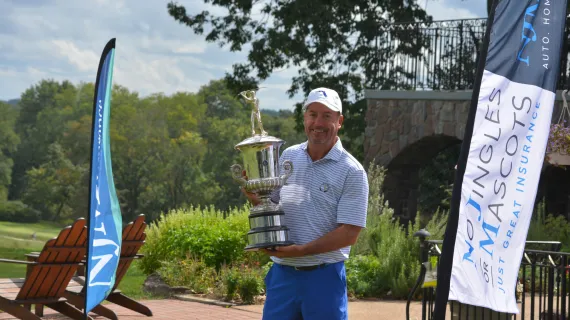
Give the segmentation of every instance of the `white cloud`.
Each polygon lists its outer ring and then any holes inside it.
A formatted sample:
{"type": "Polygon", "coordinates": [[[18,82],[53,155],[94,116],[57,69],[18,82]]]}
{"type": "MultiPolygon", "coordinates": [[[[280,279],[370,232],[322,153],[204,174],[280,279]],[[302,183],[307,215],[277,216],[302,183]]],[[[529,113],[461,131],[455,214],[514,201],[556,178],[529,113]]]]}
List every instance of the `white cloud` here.
{"type": "Polygon", "coordinates": [[[195,43],[185,44],[179,47],[174,48],[173,51],[175,53],[202,53],[204,52],[206,48],[205,43],[193,42],[195,43]]]}
{"type": "Polygon", "coordinates": [[[73,42],[64,40],[53,40],[52,42],[59,54],[67,58],[69,62],[77,67],[79,71],[96,71],[99,61],[99,56],[90,50],[83,50],[78,48],[73,42]]]}
{"type": "Polygon", "coordinates": [[[27,70],[28,74],[33,77],[37,77],[37,76],[41,77],[45,77],[47,74],[47,73],[43,71],[33,67],[28,67],[27,70]]]}

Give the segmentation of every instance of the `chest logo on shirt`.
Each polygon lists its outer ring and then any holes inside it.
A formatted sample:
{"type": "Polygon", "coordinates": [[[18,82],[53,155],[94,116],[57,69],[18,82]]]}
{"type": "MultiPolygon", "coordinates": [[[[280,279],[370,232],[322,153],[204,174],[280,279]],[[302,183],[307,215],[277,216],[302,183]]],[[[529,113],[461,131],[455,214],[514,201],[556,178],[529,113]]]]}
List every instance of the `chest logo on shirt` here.
{"type": "Polygon", "coordinates": [[[324,192],[327,192],[328,191],[330,187],[328,183],[325,183],[321,184],[321,185],[319,189],[324,192]]]}

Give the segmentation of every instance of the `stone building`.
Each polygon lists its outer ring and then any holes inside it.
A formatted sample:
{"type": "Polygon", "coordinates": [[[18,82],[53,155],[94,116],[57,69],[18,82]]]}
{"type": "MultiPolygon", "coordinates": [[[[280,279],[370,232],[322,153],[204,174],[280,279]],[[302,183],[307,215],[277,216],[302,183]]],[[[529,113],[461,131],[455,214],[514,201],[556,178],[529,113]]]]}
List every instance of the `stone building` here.
{"type": "MultiPolygon", "coordinates": [[[[471,103],[472,90],[450,92],[438,91],[398,91],[368,90],[366,94],[367,103],[366,126],[364,145],[364,163],[366,167],[372,161],[387,168],[387,174],[384,186],[384,193],[395,213],[405,221],[414,218],[417,212],[419,175],[419,169],[440,152],[449,147],[461,143],[464,135],[468,111],[471,103]]],[[[537,197],[537,202],[545,196],[547,213],[566,215],[570,219],[570,183],[570,170],[550,165],[545,162],[541,176],[537,197]]],[[[557,123],[562,105],[562,93],[558,91],[552,121],[557,123]]]]}

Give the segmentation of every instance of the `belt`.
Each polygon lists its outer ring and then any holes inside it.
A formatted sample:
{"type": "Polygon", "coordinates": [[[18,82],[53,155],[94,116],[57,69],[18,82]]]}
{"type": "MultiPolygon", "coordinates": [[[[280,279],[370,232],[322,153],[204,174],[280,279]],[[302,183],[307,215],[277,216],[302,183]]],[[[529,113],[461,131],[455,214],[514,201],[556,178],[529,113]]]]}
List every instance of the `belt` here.
{"type": "Polygon", "coordinates": [[[279,264],[281,266],[291,268],[297,271],[310,271],[325,267],[329,265],[330,264],[324,263],[323,264],[308,266],[294,266],[279,264]]]}

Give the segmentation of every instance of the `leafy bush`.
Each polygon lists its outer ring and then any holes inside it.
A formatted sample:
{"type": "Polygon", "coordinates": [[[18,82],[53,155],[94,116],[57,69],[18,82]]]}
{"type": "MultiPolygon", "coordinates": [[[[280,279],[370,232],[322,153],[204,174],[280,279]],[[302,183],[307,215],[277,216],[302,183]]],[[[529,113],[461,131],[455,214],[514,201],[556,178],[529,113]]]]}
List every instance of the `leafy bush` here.
{"type": "Polygon", "coordinates": [[[221,282],[225,289],[222,291],[226,300],[230,301],[234,299],[237,292],[241,274],[237,268],[223,268],[220,274],[221,282]]]}
{"type": "Polygon", "coordinates": [[[264,282],[263,280],[264,276],[259,268],[255,269],[247,267],[241,270],[239,279],[237,282],[237,288],[241,299],[243,303],[250,304],[254,303],[255,297],[261,294],[264,288],[264,282]]]}
{"type": "MultiPolygon", "coordinates": [[[[561,251],[570,251],[570,222],[563,216],[555,216],[551,214],[547,214],[544,201],[537,205],[532,216],[527,236],[527,240],[540,241],[558,241],[562,243],[562,247],[561,251]]],[[[535,249],[550,250],[552,249],[543,247],[541,248],[532,248],[535,249]]]]}
{"type": "MultiPolygon", "coordinates": [[[[356,297],[383,297],[387,296],[396,299],[406,298],[418,277],[420,271],[419,248],[419,239],[413,236],[416,230],[415,226],[420,223],[416,222],[408,228],[402,227],[398,222],[393,220],[393,210],[385,206],[382,214],[375,217],[369,231],[363,241],[369,240],[368,251],[363,254],[351,256],[347,263],[347,281],[349,292],[356,297]],[[374,239],[376,245],[369,239],[374,239]]],[[[438,214],[429,222],[434,226],[445,226],[446,215],[438,214]]],[[[435,233],[443,233],[442,229],[435,233]]]]}
{"type": "Polygon", "coordinates": [[[212,207],[205,209],[191,207],[185,210],[174,210],[167,214],[162,214],[159,219],[150,225],[147,231],[146,244],[141,248],[146,258],[141,260],[141,268],[148,276],[160,268],[162,262],[182,260],[190,258],[201,260],[207,266],[219,271],[223,264],[231,265],[237,262],[251,264],[264,264],[269,258],[261,253],[245,253],[244,249],[246,245],[246,236],[249,229],[248,217],[249,211],[247,207],[232,210],[225,219],[221,211],[216,210],[212,207]]]}
{"type": "Polygon", "coordinates": [[[34,223],[39,221],[41,216],[40,212],[28,206],[20,201],[6,201],[4,202],[0,202],[0,221],[5,221],[25,223],[34,223]]]}
{"type": "Polygon", "coordinates": [[[380,281],[379,271],[380,269],[380,261],[377,256],[369,255],[358,255],[352,257],[346,261],[347,284],[349,295],[359,297],[372,297],[379,296],[388,291],[383,289],[384,285],[380,281]]]}
{"type": "MultiPolygon", "coordinates": [[[[368,174],[370,191],[368,207],[367,226],[362,232],[351,253],[351,257],[347,262],[347,281],[349,292],[358,297],[376,297],[389,296],[393,298],[405,298],[416,281],[420,271],[419,250],[419,239],[412,235],[420,229],[420,215],[407,227],[403,227],[393,215],[394,211],[384,201],[384,197],[381,191],[385,176],[386,170],[373,164],[369,167],[368,174]]],[[[426,226],[434,238],[443,235],[447,218],[447,213],[438,211],[426,226]]]]}
{"type": "Polygon", "coordinates": [[[213,268],[206,265],[202,260],[189,258],[178,262],[164,262],[157,272],[168,286],[180,286],[188,288],[194,293],[228,301],[239,302],[247,304],[251,304],[255,302],[255,298],[264,292],[264,278],[267,273],[268,268],[256,266],[238,265],[229,266],[225,265],[217,272],[213,268]]]}
{"type": "Polygon", "coordinates": [[[168,286],[180,286],[187,287],[195,293],[203,294],[209,292],[210,288],[214,288],[215,284],[216,274],[213,268],[208,267],[202,260],[192,259],[188,259],[180,261],[168,261],[163,263],[157,272],[168,286]]]}
{"type": "Polygon", "coordinates": [[[247,232],[247,217],[239,213],[232,215],[225,220],[214,209],[206,210],[191,208],[187,211],[177,210],[161,216],[155,223],[150,225],[147,232],[147,239],[143,251],[146,256],[142,264],[143,272],[150,274],[160,268],[162,262],[185,259],[189,257],[200,259],[208,266],[219,268],[223,262],[230,262],[241,254],[245,241],[244,236],[247,232]]]}

